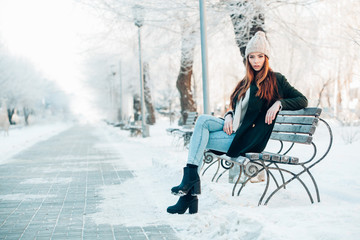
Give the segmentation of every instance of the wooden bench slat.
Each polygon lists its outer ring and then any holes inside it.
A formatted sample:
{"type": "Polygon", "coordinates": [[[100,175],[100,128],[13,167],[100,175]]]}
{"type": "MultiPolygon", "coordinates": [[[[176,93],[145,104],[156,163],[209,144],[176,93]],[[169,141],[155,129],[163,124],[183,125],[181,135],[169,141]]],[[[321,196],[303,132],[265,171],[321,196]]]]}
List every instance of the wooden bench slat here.
{"type": "Polygon", "coordinates": [[[304,108],[304,109],[293,111],[287,110],[281,111],[280,110],[279,115],[293,115],[310,116],[320,116],[322,109],[320,108],[304,108]]]}
{"type": "Polygon", "coordinates": [[[193,128],[195,124],[198,114],[197,112],[188,112],[187,115],[187,117],[184,125],[182,126],[185,128],[193,128]]]}
{"type": "Polygon", "coordinates": [[[311,125],[316,125],[318,122],[319,121],[318,118],[312,117],[301,117],[283,116],[277,116],[276,121],[276,123],[294,124],[311,125]]]}
{"type": "Polygon", "coordinates": [[[279,140],[283,141],[301,143],[306,144],[310,144],[312,141],[312,137],[308,135],[304,135],[288,134],[275,133],[273,132],[270,137],[270,139],[275,140],[279,140]]]}
{"type": "Polygon", "coordinates": [[[275,124],[273,131],[274,132],[280,132],[295,133],[299,133],[310,134],[310,135],[314,134],[316,127],[315,125],[298,125],[280,124],[275,124]]]}
{"type": "Polygon", "coordinates": [[[193,112],[195,113],[189,113],[187,116],[187,122],[188,120],[191,121],[195,121],[193,120],[197,118],[197,112],[193,112]]]}
{"type": "Polygon", "coordinates": [[[192,120],[187,120],[185,123],[185,125],[194,125],[195,121],[194,119],[190,119],[192,120]]]}
{"type": "Polygon", "coordinates": [[[197,112],[188,112],[188,116],[196,116],[197,114],[197,112]]]}

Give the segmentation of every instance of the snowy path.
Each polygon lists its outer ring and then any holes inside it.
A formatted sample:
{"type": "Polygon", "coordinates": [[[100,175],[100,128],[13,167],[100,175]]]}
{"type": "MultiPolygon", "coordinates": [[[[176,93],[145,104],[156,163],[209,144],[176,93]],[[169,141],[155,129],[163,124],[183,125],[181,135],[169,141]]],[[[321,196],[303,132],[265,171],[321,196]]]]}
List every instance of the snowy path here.
{"type": "Polygon", "coordinates": [[[6,163],[10,160],[12,156],[25,149],[31,146],[40,141],[43,141],[56,134],[67,129],[72,126],[71,124],[58,122],[59,123],[43,124],[39,123],[34,125],[25,126],[19,125],[11,125],[9,131],[9,135],[6,137],[4,132],[0,130],[0,164],[6,163]]]}
{"type": "MultiPolygon", "coordinates": [[[[96,216],[105,200],[102,193],[109,190],[120,198],[107,207],[123,209],[117,212],[115,218],[122,219],[125,223],[130,213],[137,209],[137,203],[127,205],[125,198],[129,198],[132,192],[124,191],[123,185],[130,179],[134,178],[133,173],[123,164],[124,158],[112,148],[105,135],[101,130],[87,126],[75,126],[45,141],[40,142],[14,156],[6,163],[0,165],[0,239],[7,239],[135,239],[176,239],[175,232],[170,226],[163,223],[147,226],[142,224],[127,226],[110,222],[96,223],[96,216]]],[[[131,187],[141,192],[141,199],[147,198],[144,192],[136,186],[131,187]]],[[[152,202],[148,200],[144,203],[152,210],[152,202]]]]}

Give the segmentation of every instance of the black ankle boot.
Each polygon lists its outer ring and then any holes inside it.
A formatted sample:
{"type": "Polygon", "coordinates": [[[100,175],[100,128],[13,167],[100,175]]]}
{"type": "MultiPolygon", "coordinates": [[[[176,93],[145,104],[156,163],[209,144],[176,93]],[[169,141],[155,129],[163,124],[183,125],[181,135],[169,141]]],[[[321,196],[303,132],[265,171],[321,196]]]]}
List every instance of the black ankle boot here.
{"type": "Polygon", "coordinates": [[[194,196],[201,194],[201,192],[200,179],[196,168],[185,167],[184,169],[184,173],[182,181],[180,185],[176,186],[171,189],[172,194],[176,195],[181,196],[187,195],[189,192],[194,196]]]}
{"type": "Polygon", "coordinates": [[[188,194],[184,196],[181,196],[176,204],[167,208],[167,212],[173,214],[177,213],[180,214],[184,214],[188,208],[190,214],[193,214],[198,212],[198,200],[197,196],[193,196],[190,194],[188,194]]]}

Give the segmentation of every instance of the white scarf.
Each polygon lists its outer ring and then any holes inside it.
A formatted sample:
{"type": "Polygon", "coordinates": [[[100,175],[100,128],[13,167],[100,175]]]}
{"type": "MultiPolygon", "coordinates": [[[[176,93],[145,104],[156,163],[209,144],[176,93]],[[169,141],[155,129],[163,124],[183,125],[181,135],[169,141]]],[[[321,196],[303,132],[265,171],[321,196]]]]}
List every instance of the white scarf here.
{"type": "Polygon", "coordinates": [[[246,112],[248,107],[250,91],[250,87],[246,92],[245,94],[236,104],[235,112],[233,120],[233,132],[237,132],[235,131],[240,127],[242,123],[246,112]]]}

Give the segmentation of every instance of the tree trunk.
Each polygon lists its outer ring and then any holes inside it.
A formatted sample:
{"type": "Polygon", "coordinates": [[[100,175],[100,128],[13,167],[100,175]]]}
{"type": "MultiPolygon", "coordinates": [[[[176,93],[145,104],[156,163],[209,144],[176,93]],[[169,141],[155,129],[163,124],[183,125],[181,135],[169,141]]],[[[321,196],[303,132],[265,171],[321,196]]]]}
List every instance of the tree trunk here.
{"type": "Polygon", "coordinates": [[[229,3],[230,15],[235,33],[235,37],[236,43],[239,48],[242,58],[243,56],[243,60],[244,66],[246,63],[245,52],[247,44],[251,38],[258,30],[264,31],[265,19],[263,9],[259,6],[257,1],[251,1],[243,0],[241,1],[232,1],[229,3]]]}
{"type": "Polygon", "coordinates": [[[342,111],[342,85],[340,77],[340,74],[337,79],[337,86],[338,86],[336,94],[336,105],[337,107],[336,116],[339,116],[339,113],[343,112],[342,111]]]}
{"type": "Polygon", "coordinates": [[[333,80],[329,78],[325,83],[324,82],[318,94],[318,101],[316,107],[319,107],[321,104],[321,102],[323,95],[324,92],[328,86],[332,81],[333,80]]]}
{"type": "Polygon", "coordinates": [[[29,125],[29,124],[28,120],[31,113],[30,109],[26,107],[23,107],[23,111],[25,123],[25,125],[29,125]]]}
{"type": "Polygon", "coordinates": [[[9,122],[11,125],[16,124],[12,121],[12,117],[14,114],[15,109],[13,107],[12,109],[8,108],[7,110],[9,122]]]}
{"type": "Polygon", "coordinates": [[[146,119],[146,123],[150,125],[154,125],[156,121],[154,108],[152,103],[151,92],[149,86],[149,79],[150,81],[149,75],[150,77],[149,70],[149,64],[147,63],[143,63],[143,69],[144,87],[144,99],[147,112],[146,119]]]}
{"type": "Polygon", "coordinates": [[[192,112],[196,111],[196,104],[193,98],[193,95],[191,89],[191,80],[193,69],[193,60],[194,54],[195,42],[193,38],[195,31],[189,32],[191,33],[183,32],[182,37],[181,58],[181,62],[180,71],[178,76],[176,85],[178,90],[180,94],[181,116],[179,120],[179,125],[184,125],[187,117],[187,112],[192,112]]]}

